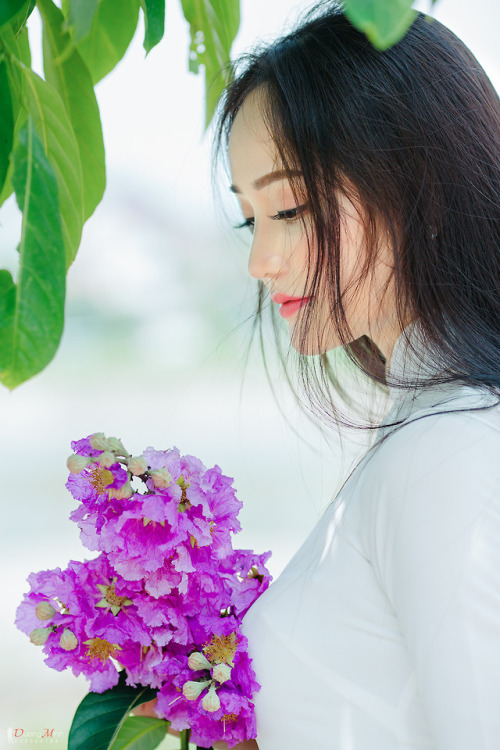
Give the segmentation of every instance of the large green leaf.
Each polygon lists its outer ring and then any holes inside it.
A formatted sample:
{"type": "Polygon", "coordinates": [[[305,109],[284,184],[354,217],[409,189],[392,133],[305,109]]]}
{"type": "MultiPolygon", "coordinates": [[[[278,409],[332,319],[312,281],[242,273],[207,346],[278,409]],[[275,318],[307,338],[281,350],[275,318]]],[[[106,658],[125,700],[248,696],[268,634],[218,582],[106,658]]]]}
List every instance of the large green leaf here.
{"type": "Polygon", "coordinates": [[[13,154],[14,169],[12,179],[18,204],[22,212],[21,240],[18,248],[20,259],[19,273],[16,288],[6,271],[1,273],[0,287],[2,318],[0,329],[0,379],[9,388],[15,387],[43,369],[53,357],[59,343],[63,328],[65,288],[65,266],[64,245],[59,213],[57,182],[34,125],[33,118],[29,116],[19,135],[19,140],[13,154]]]}
{"type": "MultiPolygon", "coordinates": [[[[139,0],[100,0],[97,10],[94,15],[90,31],[77,45],[78,50],[90,72],[94,85],[109,73],[123,57],[134,35],[137,26],[140,6],[139,0]]],[[[62,7],[65,17],[68,13],[68,0],[63,0],[62,7]]]]}
{"type": "MultiPolygon", "coordinates": [[[[23,27],[16,35],[9,25],[0,30],[0,40],[6,52],[6,60],[14,123],[14,130],[13,143],[17,142],[19,133],[26,120],[27,113],[22,106],[24,86],[24,77],[18,66],[11,63],[12,58],[29,67],[31,66],[31,58],[27,28],[23,27]]],[[[13,192],[11,177],[13,167],[12,160],[10,160],[7,173],[0,194],[0,207],[13,192]]]]}
{"type": "Polygon", "coordinates": [[[3,0],[0,3],[0,26],[2,26],[12,21],[12,20],[27,4],[26,0],[3,0]]]}
{"type": "Polygon", "coordinates": [[[225,66],[229,62],[232,44],[238,30],[240,22],[239,0],[181,0],[184,16],[190,25],[191,43],[189,54],[189,71],[198,73],[200,63],[205,66],[206,101],[205,114],[205,128],[207,128],[212,118],[220,94],[228,82],[228,72],[225,66]]]}
{"type": "MultiPolygon", "coordinates": [[[[0,44],[3,48],[5,52],[5,58],[8,65],[8,71],[13,107],[12,105],[13,112],[17,114],[22,107],[25,99],[25,81],[22,69],[23,66],[31,68],[31,55],[27,27],[25,26],[16,33],[13,30],[9,25],[0,30],[0,44]]],[[[26,119],[26,112],[24,119],[26,119]]]]}
{"type": "Polygon", "coordinates": [[[8,24],[16,33],[26,22],[36,4],[36,0],[1,0],[0,5],[0,28],[8,24]]]}
{"type": "Polygon", "coordinates": [[[68,0],[66,17],[64,23],[64,31],[71,34],[73,42],[77,42],[84,38],[89,33],[99,4],[99,0],[68,0]]]}
{"type": "Polygon", "coordinates": [[[125,720],[111,746],[112,750],[154,750],[163,740],[167,733],[169,724],[164,720],[145,717],[137,717],[133,716],[125,720]]]}
{"type": "Polygon", "coordinates": [[[375,47],[381,50],[385,50],[397,43],[405,34],[415,19],[417,12],[411,8],[413,0],[345,0],[345,14],[358,29],[363,32],[375,47]]]}
{"type": "Polygon", "coordinates": [[[83,178],[83,219],[88,219],[102,199],[106,183],[104,145],[99,110],[94,91],[93,84],[89,71],[73,44],[68,32],[63,31],[64,16],[51,0],[38,0],[38,7],[42,15],[43,27],[43,59],[45,78],[59,93],[67,111],[76,139],[79,151],[83,178]]]}
{"type": "MultiPolygon", "coordinates": [[[[27,26],[24,26],[16,32],[9,26],[5,26],[0,31],[0,41],[8,54],[9,58],[14,57],[25,65],[31,67],[31,56],[27,26]]],[[[22,75],[18,73],[19,77],[22,75]]]]}
{"type": "Polygon", "coordinates": [[[9,164],[9,159],[13,143],[14,121],[7,64],[5,60],[0,60],[0,106],[2,114],[0,118],[0,192],[3,187],[7,176],[9,164]]]}
{"type": "MultiPolygon", "coordinates": [[[[117,685],[101,693],[89,692],[79,705],[70,728],[68,743],[68,750],[106,750],[119,747],[114,744],[125,721],[135,707],[156,697],[157,690],[144,686],[133,687],[126,684],[126,672],[122,669],[117,685]]],[[[170,724],[165,721],[164,723],[167,729],[170,724]]]]}
{"type": "Polygon", "coordinates": [[[151,50],[155,46],[160,42],[164,34],[165,14],[165,0],[139,0],[144,13],[145,31],[145,36],[143,45],[147,55],[151,50]]]}
{"type": "Polygon", "coordinates": [[[66,253],[66,263],[68,267],[73,261],[79,246],[83,225],[83,188],[82,169],[77,141],[65,107],[57,91],[29,68],[22,67],[26,85],[26,106],[33,118],[37,132],[39,133],[48,159],[54,171],[58,186],[59,202],[66,253]]]}
{"type": "Polygon", "coordinates": [[[12,359],[12,351],[13,325],[16,302],[16,288],[11,275],[7,270],[0,270],[0,379],[2,376],[3,372],[9,365],[12,359]]]}

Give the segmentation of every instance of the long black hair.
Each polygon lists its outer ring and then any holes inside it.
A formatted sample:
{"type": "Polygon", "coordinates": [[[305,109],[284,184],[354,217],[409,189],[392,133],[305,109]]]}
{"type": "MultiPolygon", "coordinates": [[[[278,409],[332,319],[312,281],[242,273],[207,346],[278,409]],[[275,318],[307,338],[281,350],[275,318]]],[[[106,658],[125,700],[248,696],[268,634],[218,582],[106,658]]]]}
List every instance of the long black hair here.
{"type": "MultiPolygon", "coordinates": [[[[401,331],[409,321],[418,320],[429,342],[446,366],[430,380],[414,382],[413,387],[453,382],[485,388],[500,397],[500,99],[489,78],[473,54],[455,34],[437,20],[419,12],[404,38],[388,50],[380,51],[349,22],[339,1],[317,3],[291,32],[240,57],[230,66],[231,81],[219,103],[214,144],[214,165],[225,155],[232,124],[246,96],[257,89],[262,95],[262,113],[296,198],[305,187],[314,233],[316,263],[311,265],[311,296],[320,287],[327,290],[331,314],[343,345],[338,350],[380,389],[408,387],[408,382],[388,382],[384,355],[367,335],[353,341],[345,314],[339,280],[340,263],[338,190],[348,196],[353,185],[364,209],[366,256],[359,283],[372,271],[376,259],[381,226],[391,249],[397,316],[401,331]],[[300,184],[293,175],[300,172],[300,184]]],[[[295,353],[301,382],[314,413],[339,425],[357,426],[342,414],[333,395],[337,394],[349,402],[344,370],[325,353],[313,357],[295,353]]],[[[290,350],[284,357],[275,305],[270,305],[277,346],[286,373],[290,350]]],[[[262,314],[267,291],[262,281],[258,282],[258,312],[262,349],[262,314]]],[[[300,335],[304,342],[316,311],[310,302],[300,335]]],[[[310,258],[312,238],[308,236],[310,258]]]]}

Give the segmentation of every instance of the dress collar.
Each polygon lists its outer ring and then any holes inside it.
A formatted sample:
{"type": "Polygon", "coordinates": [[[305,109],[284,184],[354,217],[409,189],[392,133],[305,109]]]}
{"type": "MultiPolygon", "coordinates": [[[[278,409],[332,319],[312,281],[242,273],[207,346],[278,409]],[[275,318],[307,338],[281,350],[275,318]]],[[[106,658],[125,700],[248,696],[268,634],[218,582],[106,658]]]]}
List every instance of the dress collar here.
{"type": "Polygon", "coordinates": [[[460,399],[479,401],[478,405],[484,403],[485,396],[492,396],[480,386],[473,387],[457,382],[437,384],[433,383],[425,384],[433,376],[446,374],[446,366],[439,352],[429,340],[420,322],[416,320],[406,326],[397,339],[386,371],[390,398],[392,404],[380,425],[376,435],[390,431],[395,427],[386,427],[387,423],[406,419],[417,411],[429,409],[430,411],[439,405],[450,404],[444,409],[461,408],[455,402],[460,399]],[[406,388],[398,388],[392,384],[394,380],[408,384],[406,388]],[[424,381],[421,386],[412,385],[415,380],[424,381]]]}
{"type": "Polygon", "coordinates": [[[395,401],[407,397],[407,390],[414,391],[412,383],[415,379],[420,380],[429,378],[444,371],[446,367],[435,348],[431,345],[419,320],[416,320],[407,325],[396,340],[388,366],[386,370],[390,396],[395,401]],[[394,380],[408,383],[406,390],[392,385],[394,380]]]}

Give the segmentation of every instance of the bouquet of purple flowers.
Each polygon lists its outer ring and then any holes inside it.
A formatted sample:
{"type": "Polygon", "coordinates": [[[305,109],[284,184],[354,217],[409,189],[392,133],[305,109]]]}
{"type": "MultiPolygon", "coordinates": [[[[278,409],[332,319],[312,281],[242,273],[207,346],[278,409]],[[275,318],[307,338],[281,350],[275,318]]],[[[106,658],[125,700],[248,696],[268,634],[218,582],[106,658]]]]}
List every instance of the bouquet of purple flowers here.
{"type": "Polygon", "coordinates": [[[69,750],[97,747],[119,748],[140,734],[144,748],[156,748],[170,725],[181,733],[181,743],[186,749],[190,740],[205,748],[222,739],[230,746],[257,736],[252,695],[259,690],[240,624],[244,614],[272,581],[265,564],[271,553],[258,554],[232,547],[231,534],[242,529],[236,517],[242,504],[236,497],[231,478],[224,476],[217,465],[208,470],[197,457],[180,455],[178,448],[162,451],[148,448],[139,456],[130,456],[119,439],[97,433],[71,444],[74,451],[67,463],[70,472],[67,487],[79,504],[69,517],[81,527],[80,538],[86,547],[99,553],[93,560],[70,561],[67,567],[33,573],[27,579],[31,588],[16,611],[16,625],[30,637],[31,642],[44,648],[46,664],[60,671],[68,667],[90,679],[90,692],[79,705],[70,730],[69,750]],[[133,708],[156,697],[157,719],[130,715],[133,708]]]}

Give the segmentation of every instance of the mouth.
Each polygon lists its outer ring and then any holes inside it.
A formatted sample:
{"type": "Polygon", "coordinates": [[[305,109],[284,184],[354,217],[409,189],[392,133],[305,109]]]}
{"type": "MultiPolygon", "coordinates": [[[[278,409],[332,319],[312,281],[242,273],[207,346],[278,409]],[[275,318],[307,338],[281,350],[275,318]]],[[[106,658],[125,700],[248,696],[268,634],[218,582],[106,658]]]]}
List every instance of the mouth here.
{"type": "Polygon", "coordinates": [[[279,313],[281,317],[286,318],[291,317],[310,301],[311,297],[292,297],[278,293],[271,295],[271,299],[276,303],[280,305],[279,313]]]}

